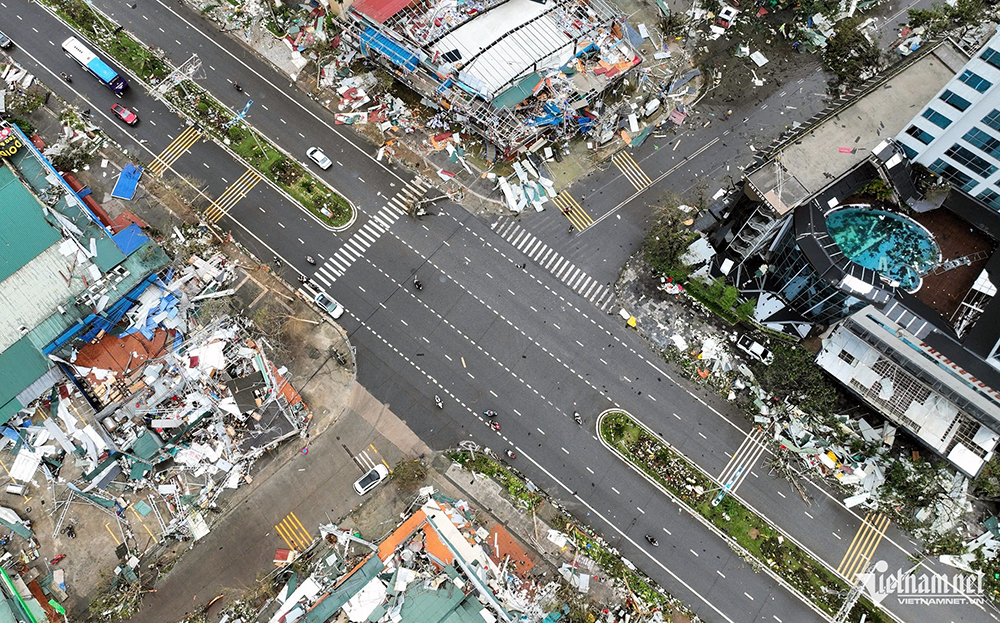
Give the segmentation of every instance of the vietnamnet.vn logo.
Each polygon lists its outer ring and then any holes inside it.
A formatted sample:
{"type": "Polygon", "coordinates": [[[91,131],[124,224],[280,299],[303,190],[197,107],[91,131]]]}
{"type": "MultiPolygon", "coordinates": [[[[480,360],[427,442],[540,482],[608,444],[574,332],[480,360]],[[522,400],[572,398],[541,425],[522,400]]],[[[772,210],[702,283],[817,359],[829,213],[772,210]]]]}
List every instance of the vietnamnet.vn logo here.
{"type": "Polygon", "coordinates": [[[977,574],[959,572],[952,575],[923,571],[918,573],[899,570],[892,574],[887,574],[888,564],[884,561],[879,561],[868,571],[857,574],[865,592],[877,607],[890,595],[900,604],[917,605],[942,605],[981,604],[985,602],[981,573],[977,574]]]}

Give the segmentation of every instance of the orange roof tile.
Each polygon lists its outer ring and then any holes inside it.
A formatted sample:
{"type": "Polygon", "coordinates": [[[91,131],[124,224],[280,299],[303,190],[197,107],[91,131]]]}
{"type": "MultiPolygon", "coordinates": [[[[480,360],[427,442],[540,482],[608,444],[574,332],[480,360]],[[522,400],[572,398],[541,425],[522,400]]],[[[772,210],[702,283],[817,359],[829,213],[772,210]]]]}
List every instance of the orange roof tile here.
{"type": "Polygon", "coordinates": [[[415,532],[426,519],[426,515],[423,510],[419,510],[412,515],[398,528],[384,540],[379,544],[378,553],[379,558],[384,562],[390,558],[398,546],[415,532]]]}

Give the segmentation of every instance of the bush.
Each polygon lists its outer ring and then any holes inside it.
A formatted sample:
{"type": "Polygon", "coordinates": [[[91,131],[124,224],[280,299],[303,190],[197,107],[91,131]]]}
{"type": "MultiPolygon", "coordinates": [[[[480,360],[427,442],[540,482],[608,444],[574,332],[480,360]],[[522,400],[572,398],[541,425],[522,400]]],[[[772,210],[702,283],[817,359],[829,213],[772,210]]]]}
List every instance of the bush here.
{"type": "Polygon", "coordinates": [[[302,169],[294,162],[284,157],[282,157],[271,164],[270,171],[271,174],[277,182],[287,187],[291,187],[303,174],[302,169]]]}
{"type": "Polygon", "coordinates": [[[37,129],[34,125],[27,121],[21,118],[16,117],[11,120],[27,137],[31,138],[35,134],[37,129]]]}
{"type": "Polygon", "coordinates": [[[234,125],[229,128],[228,133],[230,139],[234,141],[242,141],[244,137],[244,133],[240,127],[234,125]]]}
{"type": "Polygon", "coordinates": [[[205,102],[199,102],[196,106],[197,112],[203,115],[209,111],[209,105],[205,102]]]}
{"type": "Polygon", "coordinates": [[[751,366],[762,388],[780,401],[789,399],[805,411],[825,417],[831,414],[839,397],[838,391],[832,382],[828,380],[821,368],[814,363],[812,353],[802,347],[779,344],[772,349],[774,356],[773,362],[769,365],[758,362],[751,366]]]}
{"type": "Polygon", "coordinates": [[[411,492],[424,482],[426,475],[426,469],[422,462],[417,459],[404,459],[399,461],[392,472],[391,477],[399,489],[405,492],[411,492]]]}

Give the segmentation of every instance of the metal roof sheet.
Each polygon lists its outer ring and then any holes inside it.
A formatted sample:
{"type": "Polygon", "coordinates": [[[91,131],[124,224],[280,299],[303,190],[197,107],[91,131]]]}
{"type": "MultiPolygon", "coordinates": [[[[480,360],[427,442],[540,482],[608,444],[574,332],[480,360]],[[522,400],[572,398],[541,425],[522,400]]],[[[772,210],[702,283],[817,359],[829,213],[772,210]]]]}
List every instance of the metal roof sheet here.
{"type": "Polygon", "coordinates": [[[61,234],[45,221],[40,203],[28,190],[8,166],[3,166],[0,170],[0,281],[4,280],[52,245],[59,241],[61,234]]]}

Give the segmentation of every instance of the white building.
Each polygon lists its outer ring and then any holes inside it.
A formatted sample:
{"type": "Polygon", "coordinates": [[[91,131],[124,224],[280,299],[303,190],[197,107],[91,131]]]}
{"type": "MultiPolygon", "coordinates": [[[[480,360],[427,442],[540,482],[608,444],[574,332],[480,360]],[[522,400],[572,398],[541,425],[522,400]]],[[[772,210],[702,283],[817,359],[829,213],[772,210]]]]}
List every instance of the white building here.
{"type": "Polygon", "coordinates": [[[956,187],[983,201],[994,209],[1000,211],[1000,32],[998,32],[922,109],[896,138],[912,162],[924,165],[950,182],[956,187]]]}

